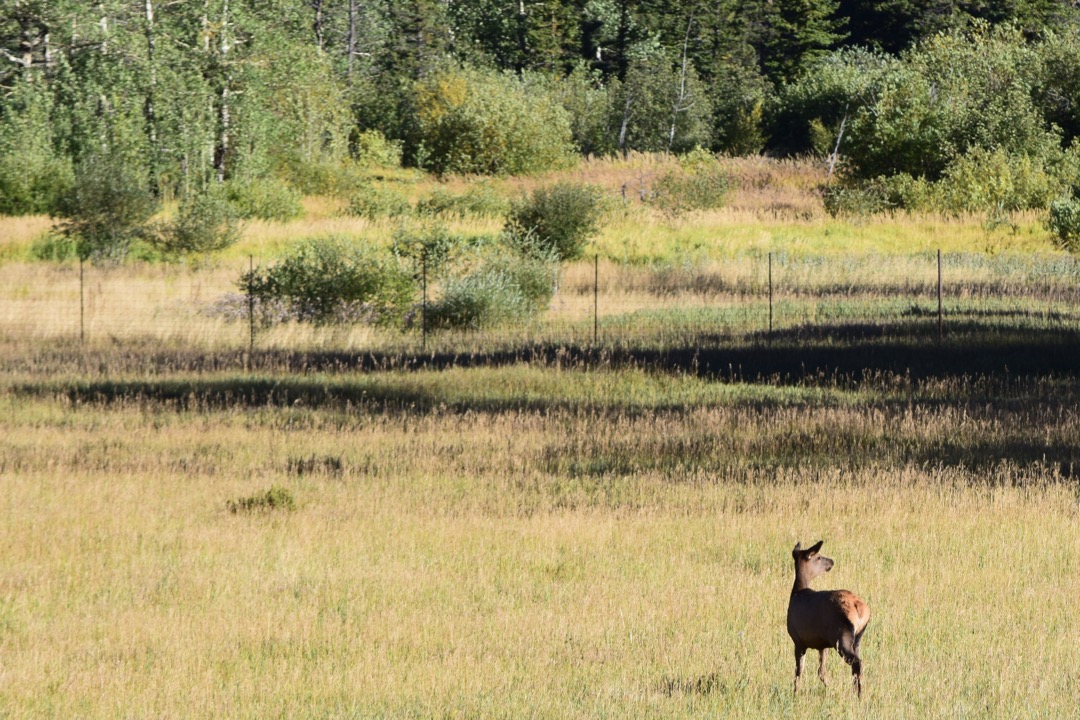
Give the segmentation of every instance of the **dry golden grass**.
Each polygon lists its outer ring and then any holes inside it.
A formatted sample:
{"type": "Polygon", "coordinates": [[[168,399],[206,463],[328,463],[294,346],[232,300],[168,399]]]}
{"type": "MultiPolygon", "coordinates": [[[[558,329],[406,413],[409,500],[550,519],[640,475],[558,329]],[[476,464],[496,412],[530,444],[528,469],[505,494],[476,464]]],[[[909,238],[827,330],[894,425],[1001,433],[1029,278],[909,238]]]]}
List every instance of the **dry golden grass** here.
{"type": "MultiPolygon", "coordinates": [[[[798,393],[636,373],[584,373],[509,368],[374,376],[313,376],[307,382],[396,391],[400,404],[302,406],[292,403],[179,407],[158,401],[152,387],[109,406],[29,394],[3,385],[0,514],[0,703],[7,717],[225,716],[232,717],[866,717],[1069,718],[1075,711],[1080,626],[1074,607],[1080,588],[1080,510],[1075,485],[1048,467],[987,463],[982,470],[901,460],[903,447],[929,453],[947,436],[967,448],[988,437],[1075,436],[1080,420],[1069,393],[1057,403],[1048,386],[1027,388],[1044,398],[1016,416],[1009,402],[980,410],[919,399],[964,388],[934,387],[900,405],[840,391],[798,393]],[[866,683],[861,704],[849,693],[847,668],[832,654],[828,690],[810,677],[797,700],[791,697],[792,658],[783,618],[791,581],[790,546],[822,537],[837,566],[818,586],[857,589],[874,611],[863,645],[866,683]],[[277,484],[296,498],[295,511],[231,514],[226,501],[262,492],[277,484]],[[586,468],[614,453],[636,454],[638,465],[586,468]],[[884,441],[887,453],[843,443],[856,437],[884,441]],[[650,410],[650,402],[674,398],[685,408],[650,410]],[[409,393],[424,392],[431,405],[409,406],[409,393]],[[530,411],[514,404],[546,400],[552,406],[530,411]],[[594,398],[592,411],[573,398],[594,398]]],[[[188,377],[243,386],[256,377],[188,377]]],[[[19,384],[48,382],[30,372],[19,384]]]]}

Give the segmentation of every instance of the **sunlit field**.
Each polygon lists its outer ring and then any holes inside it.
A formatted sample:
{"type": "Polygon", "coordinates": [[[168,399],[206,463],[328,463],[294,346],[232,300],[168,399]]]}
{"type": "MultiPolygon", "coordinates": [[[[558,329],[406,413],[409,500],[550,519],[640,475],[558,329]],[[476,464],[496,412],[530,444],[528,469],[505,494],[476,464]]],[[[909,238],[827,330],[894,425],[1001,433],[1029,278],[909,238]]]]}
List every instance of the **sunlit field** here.
{"type": "MultiPolygon", "coordinates": [[[[820,208],[821,168],[804,161],[724,160],[740,180],[724,209],[668,219],[635,201],[637,188],[672,160],[635,155],[626,160],[583,163],[565,176],[603,186],[613,206],[586,259],[565,266],[548,312],[534,322],[484,333],[289,324],[251,328],[239,279],[251,263],[271,262],[299,238],[336,234],[375,244],[388,242],[396,225],[344,217],[335,199],[307,198],[303,221],[247,224],[241,243],[208,262],[188,266],[133,262],[114,268],[33,259],[48,219],[0,218],[0,718],[230,717],[345,718],[1075,718],[1080,697],[1080,354],[1080,271],[1074,258],[1053,248],[1037,215],[1016,217],[1004,228],[981,218],[886,216],[836,221],[820,208]],[[824,688],[811,652],[799,696],[792,695],[794,660],[784,618],[793,576],[791,548],[820,540],[837,566],[814,587],[852,589],[866,600],[873,614],[863,642],[863,698],[852,693],[849,668],[830,651],[824,688]],[[938,249],[942,250],[942,314],[938,314],[938,249]]],[[[499,221],[455,218],[455,233],[498,233],[499,221]]],[[[509,195],[562,176],[491,181],[509,195]]],[[[397,177],[414,199],[436,186],[429,177],[397,177]]],[[[456,192],[474,180],[452,177],[444,184],[456,192]]]]}
{"type": "Polygon", "coordinates": [[[515,368],[304,376],[203,374],[158,381],[139,373],[107,382],[25,373],[5,384],[0,509],[5,567],[0,579],[0,701],[9,717],[221,716],[240,717],[697,717],[1069,717],[1075,712],[1080,648],[1075,602],[1080,586],[1077,396],[1072,383],[937,381],[915,388],[888,377],[857,391],[834,386],[751,386],[640,372],[515,368]],[[822,537],[837,566],[817,586],[855,588],[874,611],[863,645],[866,678],[863,701],[852,697],[846,668],[833,653],[827,690],[811,674],[797,699],[791,693],[793,662],[783,619],[791,578],[790,546],[822,537]],[[228,504],[277,487],[295,504],[230,512],[228,504]]]}

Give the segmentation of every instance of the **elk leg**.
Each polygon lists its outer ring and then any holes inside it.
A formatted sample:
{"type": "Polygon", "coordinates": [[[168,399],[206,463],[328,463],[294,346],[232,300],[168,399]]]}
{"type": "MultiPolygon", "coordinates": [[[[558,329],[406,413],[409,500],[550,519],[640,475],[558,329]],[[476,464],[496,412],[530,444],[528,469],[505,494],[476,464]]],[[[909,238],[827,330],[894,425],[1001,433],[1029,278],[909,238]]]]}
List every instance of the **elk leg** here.
{"type": "Polygon", "coordinates": [[[860,638],[851,631],[845,631],[837,643],[837,649],[845,660],[852,668],[852,672],[853,684],[857,694],[861,699],[861,659],[858,653],[858,646],[860,638]]]}
{"type": "Polygon", "coordinates": [[[822,648],[819,652],[819,660],[818,675],[823,684],[827,686],[827,680],[825,670],[825,659],[827,650],[822,648]]]}
{"type": "Polygon", "coordinates": [[[797,693],[798,691],[800,677],[803,671],[806,649],[805,647],[795,646],[794,650],[795,656],[795,667],[794,692],[797,693]]]}

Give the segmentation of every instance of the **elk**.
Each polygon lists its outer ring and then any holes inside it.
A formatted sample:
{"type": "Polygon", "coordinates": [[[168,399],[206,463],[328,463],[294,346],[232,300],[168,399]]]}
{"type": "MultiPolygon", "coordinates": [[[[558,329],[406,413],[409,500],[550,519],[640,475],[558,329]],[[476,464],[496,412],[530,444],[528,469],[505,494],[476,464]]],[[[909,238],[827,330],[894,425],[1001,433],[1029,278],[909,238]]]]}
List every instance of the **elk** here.
{"type": "Polygon", "coordinates": [[[807,649],[819,650],[819,663],[818,674],[822,682],[827,685],[824,666],[826,650],[834,647],[852,668],[853,684],[857,694],[861,699],[861,682],[862,664],[859,655],[860,641],[870,618],[870,610],[866,603],[854,593],[846,590],[816,591],[810,588],[810,583],[816,577],[832,569],[834,560],[819,554],[823,540],[804,550],[798,542],[792,552],[795,568],[795,578],[791,593],[787,615],[787,630],[794,644],[795,664],[794,690],[797,694],[807,649]]]}

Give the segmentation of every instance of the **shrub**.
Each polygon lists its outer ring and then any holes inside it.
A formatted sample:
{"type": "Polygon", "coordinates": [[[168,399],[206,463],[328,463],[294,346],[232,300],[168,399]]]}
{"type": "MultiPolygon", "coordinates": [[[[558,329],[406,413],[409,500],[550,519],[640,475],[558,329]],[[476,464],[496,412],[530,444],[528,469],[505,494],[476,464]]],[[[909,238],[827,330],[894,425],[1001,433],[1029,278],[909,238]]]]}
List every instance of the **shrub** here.
{"type": "Polygon", "coordinates": [[[506,249],[483,258],[478,265],[466,272],[445,282],[439,299],[428,307],[427,324],[432,329],[479,329],[512,322],[519,322],[534,316],[546,308],[553,294],[557,269],[556,264],[536,257],[523,257],[506,249]]]}
{"type": "Polygon", "coordinates": [[[295,501],[291,492],[286,488],[275,485],[265,492],[247,497],[227,501],[226,506],[232,514],[259,512],[268,512],[274,510],[282,510],[291,511],[295,509],[295,501]]]}
{"type": "Polygon", "coordinates": [[[1080,199],[1074,197],[1055,200],[1051,202],[1046,223],[1047,228],[1053,233],[1056,244],[1060,247],[1072,253],[1080,253],[1080,199]]]}
{"type": "Polygon", "coordinates": [[[431,215],[455,215],[459,217],[471,216],[480,217],[502,217],[509,211],[509,202],[496,190],[486,183],[470,186],[464,193],[457,194],[438,188],[420,202],[417,207],[418,212],[431,215]]]}
{"type": "Polygon", "coordinates": [[[399,217],[411,214],[413,208],[405,195],[395,189],[382,185],[378,185],[371,183],[363,183],[356,189],[351,198],[346,212],[350,215],[367,218],[373,220],[385,217],[399,217]]]}
{"type": "Polygon", "coordinates": [[[389,140],[380,132],[376,130],[367,130],[357,134],[352,142],[352,153],[358,164],[370,167],[397,168],[401,165],[403,152],[401,142],[396,140],[389,140]]]}
{"type": "Polygon", "coordinates": [[[325,158],[305,159],[297,154],[292,154],[284,157],[279,163],[278,172],[289,180],[289,185],[303,195],[316,195],[345,197],[366,180],[366,170],[354,161],[325,158]]]}
{"type": "Polygon", "coordinates": [[[873,181],[859,182],[844,182],[831,185],[823,189],[823,202],[826,212],[832,217],[862,217],[894,209],[901,205],[901,201],[891,192],[889,187],[879,178],[873,181]]]}
{"type": "Polygon", "coordinates": [[[300,193],[281,181],[270,178],[247,180],[231,180],[226,183],[226,197],[240,218],[276,221],[286,221],[300,217],[303,213],[300,193]]]}
{"type": "Polygon", "coordinates": [[[689,211],[715,209],[723,206],[730,184],[730,179],[720,168],[714,157],[709,154],[698,151],[690,154],[681,160],[682,172],[666,172],[654,182],[650,199],[652,203],[667,215],[677,216],[689,211]]]}
{"type": "Polygon", "coordinates": [[[73,182],[73,172],[70,164],[63,159],[34,157],[27,159],[16,153],[0,155],[0,215],[42,214],[56,211],[60,200],[70,189],[73,182]]]}
{"type": "Polygon", "coordinates": [[[60,200],[69,192],[74,182],[74,168],[68,156],[55,149],[65,144],[56,140],[63,134],[63,122],[58,122],[56,116],[59,109],[47,83],[34,81],[34,73],[20,76],[6,75],[4,85],[4,98],[0,105],[0,215],[44,214],[57,212],[60,200]]]}
{"type": "Polygon", "coordinates": [[[422,265],[426,267],[426,272],[429,279],[437,278],[443,274],[451,262],[456,251],[470,243],[468,238],[450,233],[446,227],[440,224],[425,224],[421,225],[404,225],[394,232],[390,251],[400,259],[408,262],[414,269],[414,276],[419,277],[422,265]]]}
{"type": "Polygon", "coordinates": [[[203,254],[222,250],[234,244],[240,237],[240,228],[236,213],[221,191],[210,189],[187,196],[181,203],[176,218],[171,222],[159,224],[150,239],[150,245],[168,258],[203,254]]]}
{"type": "Polygon", "coordinates": [[[278,308],[283,304],[288,310],[288,319],[321,324],[364,322],[371,324],[391,324],[403,316],[414,295],[415,289],[413,278],[390,256],[382,256],[356,248],[337,238],[324,238],[301,243],[278,264],[242,274],[237,287],[243,292],[250,292],[263,308],[278,308]]]}
{"type": "Polygon", "coordinates": [[[114,156],[95,156],[84,161],[77,169],[74,184],[59,202],[58,213],[61,219],[58,224],[62,233],[76,242],[79,256],[100,263],[119,263],[125,258],[134,241],[146,235],[150,218],[158,207],[149,191],[146,175],[114,156]]]}
{"type": "Polygon", "coordinates": [[[46,232],[34,240],[30,249],[31,256],[36,260],[57,262],[61,262],[78,258],[78,243],[73,238],[53,232],[46,232]]]}
{"type": "Polygon", "coordinates": [[[600,190],[593,186],[561,182],[553,186],[537,189],[530,195],[513,202],[505,226],[506,234],[522,247],[539,249],[542,255],[551,252],[561,261],[572,260],[582,257],[587,242],[598,230],[602,211],[600,190]]]}
{"type": "Polygon", "coordinates": [[[571,160],[571,141],[569,120],[566,110],[541,88],[529,87],[515,75],[472,69],[451,69],[432,73],[415,85],[413,97],[415,124],[412,134],[411,152],[414,163],[440,174],[451,173],[501,175],[539,172],[567,165],[571,160]]]}
{"type": "Polygon", "coordinates": [[[989,211],[1011,211],[1045,207],[1057,192],[1057,181],[1045,168],[1041,160],[1030,155],[1013,155],[1001,149],[990,151],[980,148],[975,148],[955,159],[946,170],[944,178],[938,183],[939,202],[943,209],[956,212],[989,211]]]}

